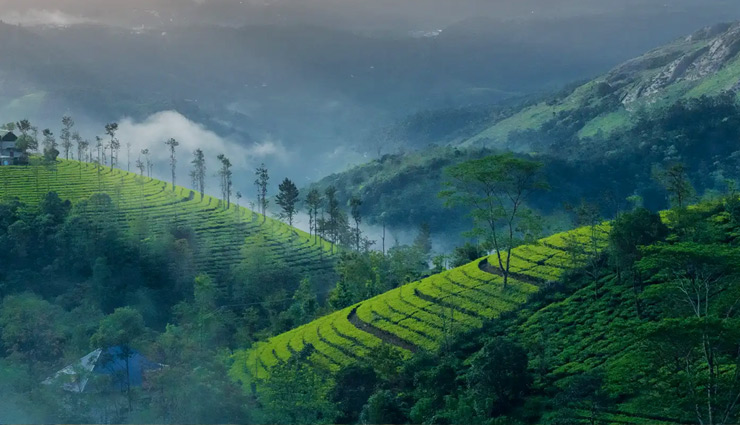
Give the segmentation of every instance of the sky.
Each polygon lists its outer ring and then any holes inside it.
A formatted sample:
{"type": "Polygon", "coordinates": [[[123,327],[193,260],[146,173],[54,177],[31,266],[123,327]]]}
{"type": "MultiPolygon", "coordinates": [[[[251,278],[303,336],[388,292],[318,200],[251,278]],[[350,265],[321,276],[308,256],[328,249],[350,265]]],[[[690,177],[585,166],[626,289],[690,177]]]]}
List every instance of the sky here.
{"type": "MultiPolygon", "coordinates": [[[[225,26],[309,24],[368,33],[375,32],[401,34],[441,30],[473,18],[491,18],[491,22],[502,21],[517,22],[567,19],[577,23],[579,18],[607,17],[618,23],[640,18],[655,27],[654,39],[647,44],[657,46],[674,38],[688,34],[704,26],[723,21],[740,20],[740,1],[736,0],[124,0],[0,0],[0,21],[27,26],[41,25],[70,26],[81,24],[106,24],[129,28],[204,25],[221,25],[225,26]]],[[[263,136],[246,144],[216,135],[214,131],[188,119],[176,111],[164,110],[145,119],[135,120],[122,115],[120,135],[122,140],[135,140],[138,145],[131,148],[133,152],[173,136],[181,141],[183,152],[189,152],[196,146],[208,146],[210,157],[222,152],[234,159],[236,167],[246,172],[258,162],[265,161],[285,170],[302,169],[302,159],[291,146],[291,142],[263,136]],[[238,158],[252,158],[249,164],[238,158]]],[[[327,162],[345,164],[364,160],[340,144],[325,155],[327,162]]],[[[313,170],[298,182],[304,184],[331,171],[341,171],[344,167],[333,164],[325,169],[313,170]]],[[[607,49],[626,49],[632,35],[626,30],[622,39],[603,40],[607,49]]],[[[159,162],[166,163],[166,150],[157,150],[159,162]]],[[[537,29],[546,25],[521,26],[537,35],[537,29]]],[[[540,30],[542,37],[550,37],[546,30],[540,30]]],[[[162,177],[166,177],[166,169],[162,167],[162,177]]]]}
{"type": "Polygon", "coordinates": [[[125,0],[0,0],[0,16],[4,21],[32,25],[46,22],[56,24],[90,22],[98,22],[136,27],[178,24],[214,24],[229,25],[291,23],[297,22],[336,26],[344,26],[361,30],[417,30],[440,28],[466,18],[486,16],[502,19],[565,18],[600,14],[627,15],[637,14],[669,18],[669,14],[682,13],[695,13],[697,22],[709,19],[719,20],[740,18],[740,7],[734,0],[125,0]]]}

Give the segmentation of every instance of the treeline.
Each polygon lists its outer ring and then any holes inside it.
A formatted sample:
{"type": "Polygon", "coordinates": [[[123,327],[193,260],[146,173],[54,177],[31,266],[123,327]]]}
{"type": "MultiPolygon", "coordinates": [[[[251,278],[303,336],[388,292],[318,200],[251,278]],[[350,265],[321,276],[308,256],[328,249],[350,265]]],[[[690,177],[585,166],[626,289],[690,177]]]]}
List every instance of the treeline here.
{"type": "MultiPolygon", "coordinates": [[[[339,203],[336,188],[330,187],[323,191],[310,190],[303,199],[295,183],[286,177],[278,186],[279,191],[274,200],[279,208],[276,216],[293,227],[295,217],[301,212],[301,206],[305,206],[305,211],[309,217],[309,233],[318,241],[319,237],[330,241],[333,245],[341,245],[354,250],[368,249],[375,243],[364,237],[360,228],[362,221],[361,210],[362,200],[356,196],[348,201],[346,206],[339,203]],[[350,216],[344,210],[349,208],[350,216]]],[[[15,145],[23,161],[28,164],[30,154],[39,153],[45,165],[52,165],[60,157],[95,164],[99,171],[106,166],[124,168],[119,161],[122,144],[118,137],[119,125],[115,122],[104,125],[105,138],[96,136],[94,145],[75,130],[75,122],[71,116],[63,116],[59,140],[51,129],[43,129],[39,137],[39,129],[26,119],[5,124],[3,128],[9,131],[18,131],[20,135],[15,145]]],[[[215,174],[218,179],[220,196],[226,209],[231,208],[233,198],[238,203],[243,197],[243,193],[235,189],[233,165],[230,158],[220,153],[216,158],[218,166],[215,174]]],[[[202,200],[207,189],[208,168],[206,156],[202,149],[198,148],[193,152],[188,174],[192,188],[198,191],[202,200]]],[[[270,201],[268,194],[270,177],[267,167],[263,162],[255,171],[256,202],[249,203],[252,209],[266,218],[270,201]]],[[[132,161],[141,176],[152,177],[154,165],[150,148],[141,149],[136,158],[132,158],[132,144],[130,140],[126,144],[126,171],[131,171],[132,161]]],[[[163,142],[168,152],[172,188],[174,192],[177,181],[178,149],[180,144],[176,139],[171,138],[163,142]]]]}

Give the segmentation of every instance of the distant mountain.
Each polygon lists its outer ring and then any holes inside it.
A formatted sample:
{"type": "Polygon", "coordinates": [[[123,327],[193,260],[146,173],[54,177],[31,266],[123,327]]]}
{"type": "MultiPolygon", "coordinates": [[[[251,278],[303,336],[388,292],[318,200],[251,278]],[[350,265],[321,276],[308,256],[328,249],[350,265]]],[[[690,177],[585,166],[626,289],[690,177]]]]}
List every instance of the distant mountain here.
{"type": "MultiPolygon", "coordinates": [[[[304,182],[339,170],[373,152],[367,141],[377,141],[378,130],[419,111],[489,108],[505,99],[551,90],[568,82],[597,75],[617,63],[672,38],[689,24],[682,18],[657,28],[649,18],[625,24],[626,17],[597,16],[580,19],[518,20],[504,21],[488,18],[467,19],[441,28],[410,28],[403,32],[362,31],[297,24],[252,25],[239,28],[184,24],[129,28],[87,24],[64,27],[20,27],[0,23],[0,122],[29,117],[43,127],[55,127],[63,113],[73,113],[81,127],[99,129],[99,124],[127,116],[139,121],[162,110],[174,110],[235,143],[246,145],[268,139],[280,142],[293,159],[268,158],[276,172],[304,182]],[[414,36],[415,29],[431,36],[414,36]]],[[[424,136],[410,146],[425,146],[433,137],[424,136]]],[[[476,134],[460,133],[462,139],[476,134]]],[[[486,129],[485,122],[475,132],[486,129]]]]}
{"type": "Polygon", "coordinates": [[[369,200],[362,206],[369,223],[380,223],[382,216],[390,226],[399,229],[413,228],[426,221],[440,238],[459,242],[460,229],[470,225],[465,211],[447,209],[433,194],[442,190],[445,178],[442,170],[447,166],[502,150],[510,150],[543,162],[553,190],[533,198],[531,203],[548,217],[555,229],[563,227],[563,203],[576,204],[583,199],[600,204],[604,216],[611,217],[629,205],[627,198],[653,209],[667,207],[666,193],[654,179],[652,170],[682,161],[699,196],[712,196],[727,189],[728,181],[740,182],[740,36],[740,23],[728,23],[708,27],[624,63],[595,79],[537,99],[524,99],[519,106],[504,106],[488,109],[439,110],[410,116],[391,127],[383,135],[398,146],[416,146],[417,151],[381,156],[372,162],[327,177],[316,183],[318,187],[336,186],[342,199],[357,196],[369,200]],[[424,140],[439,145],[431,148],[424,140]]]}
{"type": "Polygon", "coordinates": [[[547,150],[554,143],[560,143],[565,136],[580,140],[607,136],[615,131],[629,129],[635,124],[640,113],[670,106],[681,100],[717,95],[728,92],[737,94],[740,89],[740,23],[725,23],[709,27],[615,67],[609,72],[577,88],[566,95],[529,106],[508,118],[495,123],[462,143],[463,146],[504,147],[518,151],[547,150]],[[550,130],[567,128],[566,133],[550,130]]]}

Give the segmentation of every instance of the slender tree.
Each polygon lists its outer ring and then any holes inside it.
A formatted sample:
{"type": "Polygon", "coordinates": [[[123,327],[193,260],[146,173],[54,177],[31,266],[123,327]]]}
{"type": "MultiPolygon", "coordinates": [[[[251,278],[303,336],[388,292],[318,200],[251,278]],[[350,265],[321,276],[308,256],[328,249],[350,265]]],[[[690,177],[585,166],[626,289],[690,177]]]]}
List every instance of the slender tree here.
{"type": "Polygon", "coordinates": [[[135,166],[139,169],[140,174],[143,178],[146,167],[146,165],[144,161],[142,161],[141,157],[139,157],[136,162],[135,166]]]}
{"type": "Polygon", "coordinates": [[[200,149],[196,149],[194,152],[194,157],[191,163],[193,165],[193,169],[191,172],[191,176],[193,180],[193,186],[200,192],[201,196],[201,201],[203,200],[205,191],[206,163],[204,152],[200,149]]]}
{"type": "Polygon", "coordinates": [[[354,234],[355,238],[356,250],[359,251],[361,243],[361,234],[360,225],[362,220],[361,213],[360,209],[362,205],[362,201],[359,197],[353,196],[349,201],[351,215],[355,225],[354,234]]]}
{"type": "Polygon", "coordinates": [[[318,189],[315,188],[310,190],[306,198],[306,204],[308,209],[309,217],[309,233],[313,232],[314,242],[318,242],[318,214],[322,204],[321,194],[318,189]]]}
{"type": "Polygon", "coordinates": [[[297,210],[297,202],[299,198],[299,191],[295,184],[290,179],[286,178],[279,186],[279,192],[276,198],[276,203],[281,207],[282,211],[280,215],[281,219],[287,219],[289,225],[293,227],[293,220],[297,210]]]}
{"type": "Polygon", "coordinates": [[[43,130],[44,142],[44,148],[43,155],[45,163],[48,165],[55,163],[57,158],[59,154],[59,150],[57,148],[58,145],[52,131],[48,129],[43,130]]]}
{"type": "Polygon", "coordinates": [[[131,150],[132,144],[131,142],[127,142],[126,144],[127,152],[127,171],[131,172],[130,171],[131,159],[131,150]]]}
{"type": "Polygon", "coordinates": [[[72,129],[75,124],[73,119],[69,116],[64,116],[62,119],[62,123],[63,127],[60,134],[61,145],[66,159],[68,160],[73,143],[73,136],[72,129]]]}
{"type": "Polygon", "coordinates": [[[257,187],[258,197],[258,203],[260,207],[261,213],[266,221],[266,209],[268,204],[267,195],[267,189],[269,180],[269,176],[268,171],[264,163],[263,163],[256,169],[255,174],[256,175],[255,186],[257,187]]]}
{"type": "Polygon", "coordinates": [[[53,132],[49,129],[45,129],[41,132],[44,138],[44,150],[49,150],[58,148],[57,147],[57,142],[53,132]]]}
{"type": "Polygon", "coordinates": [[[36,126],[31,126],[30,133],[31,131],[32,137],[31,135],[33,142],[34,140],[34,147],[33,149],[38,151],[39,149],[39,128],[36,126]]]}
{"type": "Polygon", "coordinates": [[[118,152],[120,148],[120,141],[115,137],[119,127],[117,123],[109,123],[105,125],[105,130],[106,134],[110,137],[109,146],[111,154],[110,153],[111,163],[111,171],[115,165],[117,165],[118,161],[118,152]]]}
{"type": "Polygon", "coordinates": [[[83,161],[83,153],[84,155],[83,143],[84,141],[79,132],[73,132],[71,136],[71,139],[74,143],[77,149],[77,154],[76,156],[80,166],[81,166],[81,162],[83,161]]]}
{"type": "Polygon", "coordinates": [[[541,174],[542,163],[518,158],[511,154],[501,154],[462,163],[448,168],[446,173],[449,180],[445,183],[448,189],[440,193],[440,197],[446,199],[447,206],[461,205],[470,209],[475,225],[472,235],[484,237],[487,244],[494,250],[500,271],[504,279],[504,287],[509,283],[511,251],[518,242],[519,238],[531,238],[538,228],[538,222],[536,214],[525,206],[525,202],[533,192],[546,189],[548,186],[541,174]]]}
{"type": "Polygon", "coordinates": [[[326,223],[327,230],[332,244],[332,253],[338,237],[340,214],[341,212],[339,207],[339,203],[336,196],[338,190],[333,186],[329,186],[325,191],[326,203],[326,207],[328,215],[328,220],[326,223]]]}
{"type": "Polygon", "coordinates": [[[179,142],[174,138],[170,138],[165,144],[169,147],[170,153],[170,160],[172,179],[172,190],[175,191],[176,177],[176,149],[179,145],[179,142]]]}
{"type": "Polygon", "coordinates": [[[141,150],[141,154],[144,156],[145,160],[145,166],[147,174],[148,177],[151,178],[152,166],[152,164],[150,160],[150,152],[148,148],[146,149],[141,150]]]}
{"type": "Polygon", "coordinates": [[[82,172],[82,163],[85,156],[85,153],[89,146],[89,142],[83,139],[77,131],[72,136],[77,146],[77,152],[78,164],[80,171],[80,177],[82,172]]]}
{"type": "Polygon", "coordinates": [[[103,144],[103,140],[100,136],[96,136],[96,147],[98,156],[97,157],[97,166],[100,167],[102,166],[102,159],[103,152],[102,152],[104,147],[103,144]]]}
{"type": "Polygon", "coordinates": [[[231,170],[232,165],[230,161],[224,154],[220,154],[217,158],[221,163],[221,168],[219,174],[221,181],[221,186],[223,198],[226,203],[226,209],[230,208],[230,199],[231,197],[233,184],[232,179],[233,174],[231,170]]]}

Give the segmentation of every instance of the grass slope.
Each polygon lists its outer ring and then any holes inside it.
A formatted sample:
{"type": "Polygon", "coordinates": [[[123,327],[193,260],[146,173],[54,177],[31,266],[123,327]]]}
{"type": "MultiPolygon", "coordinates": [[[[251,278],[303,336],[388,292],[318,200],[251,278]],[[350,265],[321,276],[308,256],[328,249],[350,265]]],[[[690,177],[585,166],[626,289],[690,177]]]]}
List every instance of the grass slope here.
{"type": "MultiPolygon", "coordinates": [[[[579,265],[580,259],[571,255],[567,248],[571,246],[584,246],[590,240],[591,228],[582,228],[543,239],[536,244],[518,247],[512,251],[511,274],[507,287],[503,287],[503,278],[487,263],[496,261],[496,256],[482,259],[464,266],[405,285],[272,338],[236,355],[232,376],[245,382],[269,377],[271,367],[287,360],[293,355],[309,345],[313,347],[309,360],[314,366],[334,370],[366,358],[382,344],[390,344],[408,356],[419,350],[435,350],[456,334],[478,328],[506,312],[514,310],[524,304],[531,295],[548,282],[556,280],[565,269],[579,265]]],[[[607,229],[605,225],[597,227],[599,245],[605,242],[607,229]]]]}
{"type": "MultiPolygon", "coordinates": [[[[47,192],[54,191],[63,199],[76,203],[96,193],[107,193],[120,212],[120,216],[111,218],[143,240],[180,228],[189,228],[194,232],[193,257],[197,271],[217,275],[227,272],[244,258],[243,247],[258,245],[302,273],[325,273],[334,270],[330,244],[324,241],[316,242],[306,233],[233,204],[227,210],[221,200],[208,196],[203,196],[186,188],[177,186],[173,188],[171,184],[109,167],[98,170],[95,165],[73,161],[61,160],[53,165],[41,165],[0,167],[0,200],[18,199],[28,205],[36,205],[47,192]]],[[[90,208],[87,213],[95,214],[90,208]]]]}

